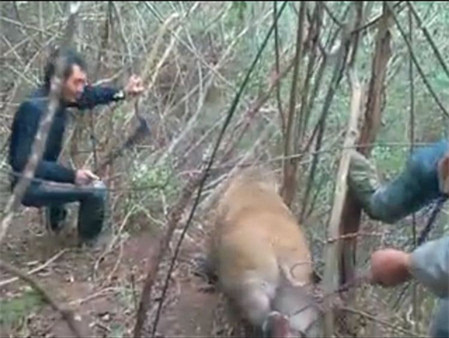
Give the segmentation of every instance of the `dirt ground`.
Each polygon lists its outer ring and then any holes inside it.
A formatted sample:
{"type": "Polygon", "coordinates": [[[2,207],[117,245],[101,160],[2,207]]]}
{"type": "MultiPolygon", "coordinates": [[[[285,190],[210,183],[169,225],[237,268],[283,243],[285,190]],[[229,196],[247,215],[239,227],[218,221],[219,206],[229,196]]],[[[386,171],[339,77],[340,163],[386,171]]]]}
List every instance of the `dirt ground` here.
{"type": "MultiPolygon", "coordinates": [[[[73,224],[67,230],[55,237],[47,232],[36,209],[28,209],[16,217],[0,250],[1,258],[26,272],[42,265],[57,255],[56,259],[43,269],[33,274],[42,284],[61,304],[69,306],[75,313],[75,318],[85,337],[127,337],[132,336],[137,308],[148,265],[155,256],[155,244],[159,239],[159,234],[147,232],[131,233],[118,239],[111,252],[99,261],[103,252],[95,253],[81,250],[75,246],[75,230],[73,224]]],[[[193,274],[192,258],[201,244],[201,238],[186,238],[171,281],[157,332],[160,337],[197,337],[228,336],[240,329],[227,323],[223,297],[215,291],[204,291],[205,281],[193,274]]],[[[0,298],[1,304],[0,337],[68,337],[73,336],[66,324],[54,310],[33,295],[28,286],[19,280],[3,285],[12,276],[0,271],[0,298]]],[[[159,293],[162,283],[162,278],[158,278],[148,317],[149,326],[153,321],[159,293]]],[[[162,263],[160,276],[163,276],[168,266],[169,259],[162,263]]]]}

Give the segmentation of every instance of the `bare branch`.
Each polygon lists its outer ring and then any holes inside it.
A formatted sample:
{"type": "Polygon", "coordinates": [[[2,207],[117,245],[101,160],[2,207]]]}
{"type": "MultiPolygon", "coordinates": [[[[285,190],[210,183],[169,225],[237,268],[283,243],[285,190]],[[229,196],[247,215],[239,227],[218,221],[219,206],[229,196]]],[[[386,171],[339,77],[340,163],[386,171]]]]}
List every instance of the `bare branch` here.
{"type": "MultiPolygon", "coordinates": [[[[342,45],[338,53],[337,59],[330,84],[324,101],[323,109],[315,130],[313,134],[317,133],[317,138],[315,146],[315,153],[318,153],[321,147],[325,129],[326,123],[332,102],[337,88],[341,81],[346,64],[346,62],[349,51],[350,36],[345,29],[342,33],[342,45]]],[[[303,211],[307,207],[308,201],[312,187],[319,159],[317,155],[314,155],[308,180],[302,203],[303,211]]]]}
{"type": "Polygon", "coordinates": [[[409,1],[407,1],[407,4],[411,12],[415,18],[419,26],[429,43],[433,51],[444,70],[447,76],[449,77],[449,69],[442,56],[436,44],[433,40],[430,34],[425,26],[424,26],[422,21],[413,4],[409,1]]]}
{"type": "MultiPolygon", "coordinates": [[[[347,186],[346,181],[348,173],[350,156],[348,151],[343,151],[341,157],[337,178],[337,182],[334,195],[334,203],[327,233],[328,238],[338,238],[340,235],[340,224],[343,213],[344,206],[347,198],[347,186]]],[[[359,133],[358,129],[358,125],[362,110],[363,96],[363,89],[355,75],[353,74],[352,85],[351,112],[347,130],[346,138],[344,144],[345,147],[351,147],[355,145],[359,133]]],[[[326,246],[325,258],[324,287],[325,292],[329,293],[338,288],[338,260],[341,250],[341,242],[337,241],[326,246]]],[[[333,312],[328,312],[325,317],[325,336],[331,336],[333,331],[334,324],[333,312]]]]}
{"type": "Polygon", "coordinates": [[[338,27],[342,28],[343,26],[342,22],[341,22],[334,16],[332,12],[329,8],[325,2],[320,2],[320,3],[323,7],[325,11],[332,20],[338,27]]]}
{"type": "MultiPolygon", "coordinates": [[[[306,3],[301,1],[300,6],[297,30],[296,49],[292,79],[289,107],[284,144],[284,155],[287,156],[294,150],[293,140],[297,135],[292,134],[295,119],[296,105],[296,98],[298,82],[298,77],[300,72],[300,68],[303,52],[303,45],[304,27],[306,11],[306,3]]],[[[290,206],[292,202],[296,184],[295,183],[296,170],[295,161],[287,161],[283,165],[284,172],[283,173],[282,196],[286,204],[290,206]]]]}
{"type": "MultiPolygon", "coordinates": [[[[281,92],[281,82],[279,82],[276,87],[276,96],[279,114],[280,119],[281,123],[281,128],[283,135],[285,132],[285,119],[282,105],[281,92]]],[[[279,75],[280,71],[279,48],[280,50],[279,41],[278,30],[278,26],[277,22],[275,26],[274,39],[275,57],[276,63],[275,65],[276,69],[276,73],[279,75]]],[[[275,0],[273,3],[273,13],[275,19],[277,15],[277,3],[275,0]]]]}
{"type": "MultiPolygon", "coordinates": [[[[409,126],[410,130],[409,134],[410,142],[410,154],[412,154],[414,150],[415,132],[415,99],[414,94],[415,88],[414,83],[413,60],[409,56],[409,70],[410,92],[410,119],[409,126]]],[[[413,303],[412,301],[413,307],[412,311],[416,322],[418,318],[418,291],[416,285],[413,285],[413,303]]],[[[415,10],[410,2],[407,2],[409,6],[408,16],[409,26],[409,33],[411,45],[413,45],[413,23],[412,12],[415,10]]],[[[417,236],[416,215],[412,213],[412,231],[413,247],[415,248],[417,244],[417,236]]]]}
{"type": "Polygon", "coordinates": [[[441,110],[446,117],[449,118],[449,113],[440,100],[431,85],[424,73],[417,58],[416,57],[410,42],[407,37],[405,32],[400,24],[396,14],[394,10],[389,2],[385,2],[393,14],[393,18],[399,30],[401,35],[406,43],[408,50],[409,48],[410,55],[417,69],[420,76],[428,90],[441,110]]]}

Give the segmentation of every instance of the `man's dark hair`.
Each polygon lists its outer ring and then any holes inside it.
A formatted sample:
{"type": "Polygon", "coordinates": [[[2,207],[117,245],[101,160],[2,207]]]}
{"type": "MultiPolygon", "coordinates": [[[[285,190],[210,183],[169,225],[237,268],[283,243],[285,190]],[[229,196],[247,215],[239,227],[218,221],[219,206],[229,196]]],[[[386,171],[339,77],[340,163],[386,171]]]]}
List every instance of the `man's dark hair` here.
{"type": "Polygon", "coordinates": [[[51,55],[44,70],[44,84],[45,88],[50,89],[51,80],[55,73],[56,69],[56,62],[58,57],[62,57],[64,61],[63,78],[65,80],[72,74],[72,70],[74,65],[78,65],[83,71],[86,71],[87,67],[86,63],[83,57],[75,50],[71,48],[67,48],[62,50],[57,48],[51,55]]]}

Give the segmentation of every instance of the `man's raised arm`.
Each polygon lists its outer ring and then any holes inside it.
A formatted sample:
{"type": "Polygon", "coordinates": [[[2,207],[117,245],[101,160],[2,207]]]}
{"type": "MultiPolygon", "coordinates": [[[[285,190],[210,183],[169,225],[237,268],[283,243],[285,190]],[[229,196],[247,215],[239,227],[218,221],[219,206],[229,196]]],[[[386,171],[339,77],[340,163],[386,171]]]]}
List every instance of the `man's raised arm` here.
{"type": "Polygon", "coordinates": [[[101,86],[91,86],[89,85],[85,87],[82,96],[78,99],[76,103],[73,103],[69,106],[76,107],[81,110],[85,109],[89,109],[93,108],[97,105],[107,104],[111,102],[115,102],[123,100],[127,98],[139,95],[144,89],[142,84],[142,80],[138,77],[133,75],[129,80],[126,86],[122,89],[115,88],[111,87],[101,86]]]}

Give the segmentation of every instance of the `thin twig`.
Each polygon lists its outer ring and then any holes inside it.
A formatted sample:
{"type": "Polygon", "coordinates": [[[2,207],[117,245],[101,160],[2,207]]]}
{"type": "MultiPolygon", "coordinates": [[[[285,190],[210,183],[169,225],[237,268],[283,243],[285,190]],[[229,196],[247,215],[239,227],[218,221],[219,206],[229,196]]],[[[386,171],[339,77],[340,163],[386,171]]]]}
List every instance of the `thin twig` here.
{"type": "Polygon", "coordinates": [[[96,262],[94,266],[95,273],[98,269],[99,265],[103,260],[112,250],[114,246],[117,241],[121,236],[124,227],[127,223],[130,216],[134,213],[136,207],[132,207],[130,211],[128,212],[124,218],[122,223],[117,233],[111,241],[104,251],[99,257],[96,262]]]}
{"type": "MultiPolygon", "coordinates": [[[[325,130],[326,122],[334,96],[342,77],[344,71],[349,50],[350,37],[344,30],[342,33],[342,45],[340,48],[337,61],[333,73],[330,85],[325,98],[322,112],[317,125],[317,140],[315,146],[315,153],[320,150],[325,130]]],[[[318,156],[314,155],[312,164],[302,203],[304,210],[307,206],[318,163],[318,156]]]]}
{"type": "MultiPolygon", "coordinates": [[[[280,119],[281,123],[281,128],[283,135],[285,132],[285,119],[283,111],[281,95],[281,82],[278,82],[277,86],[276,87],[276,96],[279,114],[280,119]]],[[[274,37],[275,59],[276,75],[280,74],[279,46],[278,25],[276,21],[275,28],[274,37]]],[[[273,1],[273,13],[274,19],[276,18],[277,14],[277,1],[273,1]]]]}
{"type": "MultiPolygon", "coordinates": [[[[82,338],[83,336],[80,331],[76,324],[71,310],[62,308],[50,294],[44,289],[42,285],[31,276],[22,272],[18,269],[0,259],[0,268],[6,271],[11,274],[15,275],[19,278],[26,282],[36,291],[40,294],[45,301],[56,311],[60,313],[62,317],[67,323],[69,327],[73,332],[77,338],[82,338]]],[[[51,291],[54,292],[54,290],[51,291]]]]}
{"type": "Polygon", "coordinates": [[[341,310],[362,316],[373,321],[375,321],[394,330],[394,331],[401,332],[409,336],[410,337],[418,337],[422,336],[418,334],[404,329],[396,325],[391,324],[385,321],[379,319],[365,312],[345,307],[339,309],[341,310]]]}
{"type": "MultiPolygon", "coordinates": [[[[295,141],[294,151],[299,153],[304,140],[308,124],[308,120],[310,116],[311,112],[310,108],[312,108],[311,102],[314,98],[309,95],[314,68],[318,60],[317,52],[321,33],[322,9],[322,2],[318,2],[315,6],[314,12],[312,16],[314,19],[309,19],[310,25],[307,43],[312,46],[309,47],[310,55],[307,69],[305,82],[301,100],[301,106],[299,114],[299,120],[297,124],[296,143],[295,141]]],[[[322,64],[318,69],[318,74],[317,81],[321,75],[320,71],[322,68],[322,64]]],[[[323,57],[322,62],[324,63],[326,57],[323,57]]]]}
{"type": "MultiPolygon", "coordinates": [[[[413,60],[409,56],[409,72],[410,94],[410,126],[409,124],[410,132],[409,136],[410,138],[410,154],[412,154],[414,150],[415,128],[415,112],[414,85],[413,60]]],[[[418,292],[416,285],[413,285],[413,307],[412,309],[415,322],[418,318],[418,306],[417,302],[418,292]]],[[[409,5],[408,18],[409,24],[409,28],[410,40],[412,46],[413,44],[413,21],[412,14],[413,8],[411,7],[409,2],[407,2],[409,5]]],[[[413,248],[417,247],[416,246],[417,240],[416,216],[414,212],[412,215],[412,230],[413,248]]]]}
{"type": "Polygon", "coordinates": [[[433,51],[447,76],[449,77],[449,69],[442,56],[436,44],[433,40],[430,34],[425,26],[424,26],[422,21],[413,4],[409,1],[407,1],[407,4],[411,12],[415,18],[419,26],[429,43],[433,51]]]}
{"type": "MultiPolygon", "coordinates": [[[[244,120],[246,116],[250,117],[246,119],[246,121],[242,122],[243,126],[237,136],[233,134],[229,137],[229,145],[226,149],[223,156],[224,160],[227,160],[231,155],[233,151],[237,146],[239,142],[246,132],[250,126],[252,121],[256,114],[269,99],[273,91],[280,82],[290,71],[293,68],[295,60],[292,60],[286,68],[280,73],[277,76],[270,84],[266,92],[261,94],[257,99],[255,103],[251,105],[247,112],[242,116],[242,120],[244,120]]],[[[237,128],[235,128],[235,132],[237,133],[237,128]]]]}
{"type": "Polygon", "coordinates": [[[112,291],[119,290],[119,288],[109,287],[104,289],[103,289],[98,292],[84,298],[72,301],[69,303],[68,304],[68,305],[73,306],[80,306],[89,301],[105,294],[112,291]]]}
{"type": "Polygon", "coordinates": [[[354,233],[350,233],[343,235],[341,235],[335,238],[330,238],[326,240],[326,243],[330,243],[329,244],[340,240],[351,239],[356,238],[360,236],[370,236],[377,237],[386,235],[382,232],[368,232],[361,231],[354,233]]]}
{"type": "Polygon", "coordinates": [[[392,13],[392,16],[400,32],[400,33],[404,40],[410,53],[410,55],[420,75],[420,76],[428,90],[443,113],[449,119],[449,113],[440,100],[431,85],[424,73],[414,53],[413,49],[407,36],[399,22],[397,16],[389,2],[384,3],[388,6],[392,13]]]}
{"type": "MultiPolygon", "coordinates": [[[[294,124],[299,124],[294,113],[298,114],[296,107],[296,97],[297,93],[298,79],[301,69],[301,64],[303,53],[303,46],[304,26],[306,10],[306,3],[301,1],[300,6],[297,28],[296,48],[290,95],[288,116],[284,141],[284,155],[287,156],[294,151],[294,145],[293,141],[299,136],[295,133],[297,129],[293,129],[294,124]]],[[[287,206],[290,206],[293,201],[293,197],[296,185],[296,160],[283,162],[283,169],[282,196],[287,206]]],[[[302,90],[302,82],[300,85],[300,90],[302,90]]]]}
{"type": "MultiPolygon", "coordinates": [[[[369,22],[360,27],[354,29],[351,33],[352,34],[357,34],[361,31],[363,31],[372,26],[376,25],[379,21],[382,18],[383,14],[379,14],[378,16],[369,22]]],[[[399,5],[401,5],[403,1],[399,1],[392,7],[395,8],[399,7],[399,5]]],[[[400,8],[398,12],[399,14],[405,6],[401,8],[400,8]]]]}
{"type": "MultiPolygon", "coordinates": [[[[38,272],[44,269],[56,260],[66,252],[67,252],[67,248],[59,252],[43,264],[27,272],[27,276],[38,272]]],[[[0,288],[5,286],[18,280],[20,279],[17,277],[13,277],[11,278],[6,280],[0,281],[0,288]]]]}
{"type": "Polygon", "coordinates": [[[341,22],[334,16],[332,12],[324,1],[321,1],[320,3],[323,7],[325,11],[335,24],[340,28],[344,27],[343,26],[342,22],[341,22]]]}

